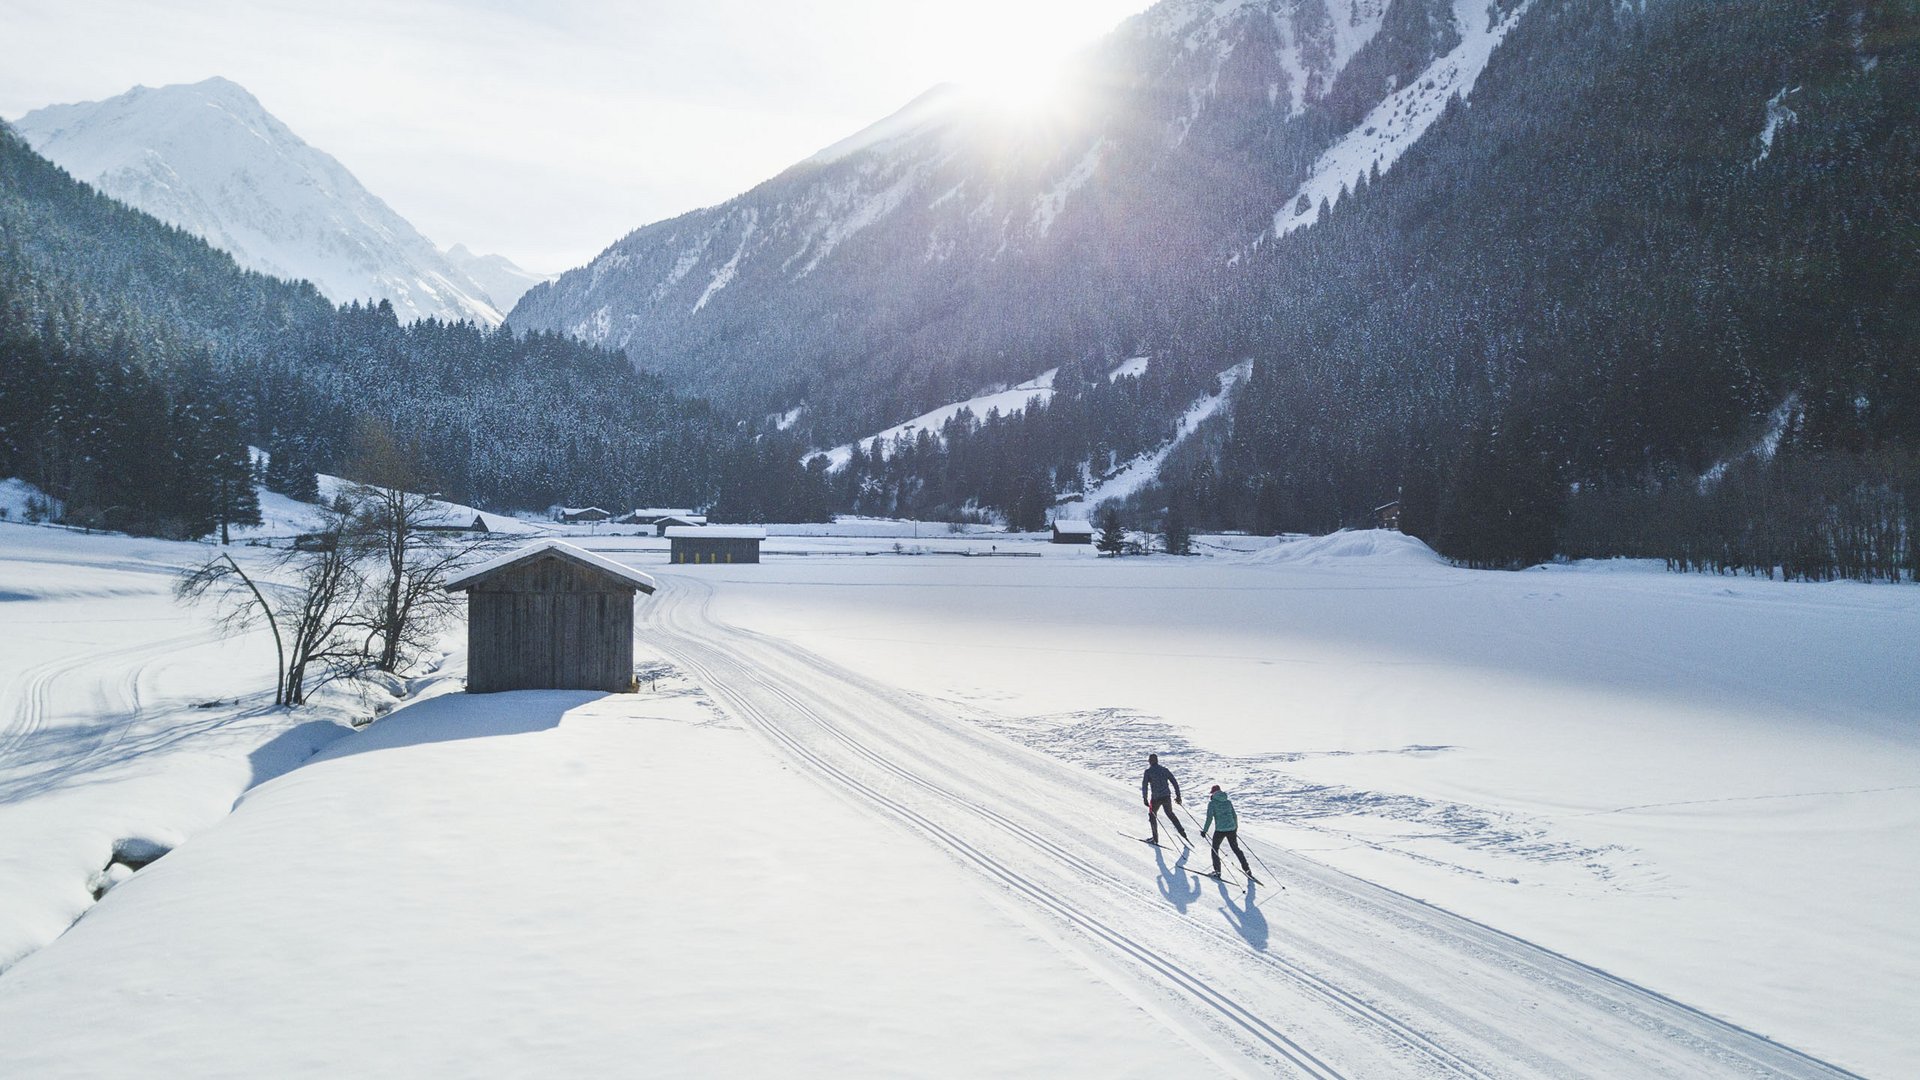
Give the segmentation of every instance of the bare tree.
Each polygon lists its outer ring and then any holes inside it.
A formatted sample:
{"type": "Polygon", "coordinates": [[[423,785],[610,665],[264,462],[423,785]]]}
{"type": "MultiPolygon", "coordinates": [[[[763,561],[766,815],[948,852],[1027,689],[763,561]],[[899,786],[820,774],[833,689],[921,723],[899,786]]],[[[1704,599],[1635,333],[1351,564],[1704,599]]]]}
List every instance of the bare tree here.
{"type": "Polygon", "coordinates": [[[374,579],[354,617],[364,633],[364,649],[373,667],[390,674],[402,670],[437,639],[440,631],[457,609],[457,598],[444,589],[446,580],[492,547],[487,543],[458,538],[443,530],[463,523],[449,519],[446,505],[440,501],[418,446],[401,441],[387,428],[365,421],[355,433],[354,449],[343,470],[354,480],[344,491],[349,517],[347,543],[374,566],[374,579]]]}
{"type": "Polygon", "coordinates": [[[288,579],[280,582],[269,579],[264,587],[226,553],[187,573],[176,585],[176,596],[190,603],[210,599],[220,604],[227,625],[237,628],[266,623],[274,635],[277,655],[275,705],[300,705],[325,683],[360,672],[365,666],[364,654],[349,632],[353,615],[365,586],[350,545],[344,543],[346,518],[331,514],[326,526],[303,547],[282,553],[269,566],[273,576],[288,579]]]}

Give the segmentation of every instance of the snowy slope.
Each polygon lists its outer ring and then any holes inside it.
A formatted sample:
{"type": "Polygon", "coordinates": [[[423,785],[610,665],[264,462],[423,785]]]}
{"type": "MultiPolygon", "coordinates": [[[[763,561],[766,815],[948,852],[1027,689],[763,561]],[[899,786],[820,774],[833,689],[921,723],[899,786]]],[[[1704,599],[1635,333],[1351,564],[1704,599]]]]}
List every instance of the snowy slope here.
{"type": "Polygon", "coordinates": [[[111,196],[203,238],[249,268],[284,278],[310,280],[335,303],[388,299],[404,322],[429,317],[499,324],[503,312],[536,278],[494,256],[485,261],[485,276],[513,297],[497,299],[469,273],[472,255],[449,257],[360,183],[334,158],[302,141],[243,88],[217,76],[197,84],[135,89],[106,101],[48,106],[25,115],[13,125],[39,153],[111,196]]]}
{"type": "Polygon", "coordinates": [[[1272,234],[1277,237],[1317,223],[1323,202],[1331,206],[1357,187],[1361,178],[1388,171],[1443,113],[1451,100],[1466,101],[1494,49],[1531,6],[1531,0],[1519,4],[1501,18],[1493,18],[1484,0],[1454,0],[1453,18],[1461,43],[1374,107],[1362,122],[1332,145],[1316,160],[1310,177],[1275,211],[1272,234]]]}
{"type": "MultiPolygon", "coordinates": [[[[894,440],[903,436],[911,438],[923,430],[939,438],[940,429],[962,411],[970,411],[977,420],[984,420],[989,412],[996,411],[1002,415],[1023,411],[1030,403],[1050,401],[1056,369],[1050,369],[1037,377],[1009,388],[989,391],[965,400],[944,405],[857,441],[863,449],[870,448],[874,440],[879,439],[882,457],[891,455],[894,440]]],[[[824,452],[831,472],[845,468],[851,458],[855,443],[847,443],[824,452]]]]}
{"type": "Polygon", "coordinates": [[[500,312],[508,311],[527,290],[538,284],[552,280],[555,275],[539,274],[523,269],[504,256],[496,254],[480,255],[473,253],[463,244],[455,244],[444,252],[445,259],[454,269],[479,286],[487,299],[500,312]]]}
{"type": "Polygon", "coordinates": [[[1218,392],[1192,403],[1176,423],[1174,436],[1166,444],[1123,464],[1109,476],[1100,479],[1086,492],[1058,506],[1061,514],[1071,514],[1110,500],[1124,500],[1154,481],[1168,456],[1206,421],[1231,401],[1233,391],[1252,371],[1252,361],[1246,361],[1218,375],[1218,392]]]}
{"type": "MultiPolygon", "coordinates": [[[[1045,403],[1051,400],[1058,368],[1043,371],[1039,376],[1008,388],[987,390],[968,399],[939,406],[908,420],[855,441],[863,449],[869,449],[875,439],[879,439],[882,456],[891,456],[895,439],[904,436],[911,438],[923,430],[938,438],[942,427],[964,410],[983,422],[991,411],[1004,415],[1022,411],[1035,401],[1045,403]]],[[[1122,362],[1107,373],[1108,382],[1143,375],[1150,363],[1149,357],[1134,357],[1122,362]]],[[[851,442],[809,456],[826,456],[830,471],[839,471],[849,463],[855,442],[851,442]]],[[[798,409],[782,417],[781,429],[789,428],[798,414],[798,409]]]]}

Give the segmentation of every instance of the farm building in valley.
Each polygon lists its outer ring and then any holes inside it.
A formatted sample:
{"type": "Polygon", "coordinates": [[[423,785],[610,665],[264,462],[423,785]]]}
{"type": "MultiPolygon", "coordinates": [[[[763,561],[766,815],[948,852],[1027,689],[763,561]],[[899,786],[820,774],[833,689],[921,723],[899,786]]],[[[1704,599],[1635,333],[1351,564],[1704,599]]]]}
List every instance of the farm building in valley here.
{"type": "Polygon", "coordinates": [[[1093,540],[1093,525],[1088,521],[1076,519],[1056,519],[1052,526],[1052,544],[1091,544],[1093,540]]]}
{"type": "Polygon", "coordinates": [[[675,526],[666,528],[665,535],[670,539],[670,562],[677,564],[756,563],[760,562],[760,547],[767,534],[765,528],[736,526],[704,527],[675,526]]]}
{"type": "Polygon", "coordinates": [[[644,526],[654,528],[656,536],[665,536],[668,527],[697,526],[706,524],[706,517],[684,508],[637,508],[615,520],[616,524],[644,526]]]}
{"type": "Polygon", "coordinates": [[[636,593],[654,593],[656,585],[648,575],[559,540],[546,540],[475,566],[448,581],[447,590],[467,592],[469,599],[469,691],[480,693],[524,689],[568,689],[624,691],[632,687],[634,606],[636,593]]]}
{"type": "Polygon", "coordinates": [[[553,510],[553,520],[565,524],[595,524],[608,521],[613,516],[607,511],[597,507],[574,508],[566,507],[558,507],[553,510]]]}
{"type": "Polygon", "coordinates": [[[483,516],[477,514],[469,521],[459,519],[423,524],[419,526],[421,532],[453,535],[462,534],[489,534],[491,530],[483,516]]]}

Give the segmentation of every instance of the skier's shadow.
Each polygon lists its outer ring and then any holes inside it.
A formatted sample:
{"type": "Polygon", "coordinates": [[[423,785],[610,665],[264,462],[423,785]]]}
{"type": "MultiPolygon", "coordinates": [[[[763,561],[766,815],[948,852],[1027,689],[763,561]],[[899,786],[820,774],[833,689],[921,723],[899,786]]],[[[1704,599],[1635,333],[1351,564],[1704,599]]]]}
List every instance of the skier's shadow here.
{"type": "Polygon", "coordinates": [[[1160,876],[1156,883],[1162,896],[1179,911],[1184,913],[1191,904],[1201,897],[1200,887],[1190,876],[1184,865],[1192,851],[1186,849],[1170,866],[1166,860],[1163,848],[1155,847],[1155,856],[1160,876]]]}
{"type": "Polygon", "coordinates": [[[1216,882],[1222,899],[1226,906],[1222,909],[1229,923],[1255,950],[1264,951],[1267,947],[1270,935],[1268,923],[1260,909],[1256,906],[1254,898],[1255,886],[1250,882],[1246,887],[1244,905],[1236,905],[1233,897],[1224,882],[1216,882]]]}

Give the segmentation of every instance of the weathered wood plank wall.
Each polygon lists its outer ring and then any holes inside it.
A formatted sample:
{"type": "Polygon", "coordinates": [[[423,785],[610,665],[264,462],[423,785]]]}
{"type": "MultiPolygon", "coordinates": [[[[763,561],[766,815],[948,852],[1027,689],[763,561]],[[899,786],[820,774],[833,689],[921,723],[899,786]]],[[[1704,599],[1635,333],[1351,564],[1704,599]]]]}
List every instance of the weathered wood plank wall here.
{"type": "Polygon", "coordinates": [[[633,614],[635,590],[579,564],[549,557],[475,583],[469,594],[469,691],[488,692],[516,689],[586,689],[622,692],[630,687],[633,668],[633,614]]]}

